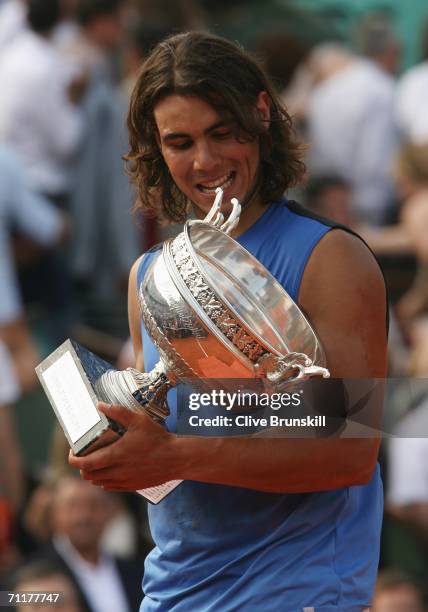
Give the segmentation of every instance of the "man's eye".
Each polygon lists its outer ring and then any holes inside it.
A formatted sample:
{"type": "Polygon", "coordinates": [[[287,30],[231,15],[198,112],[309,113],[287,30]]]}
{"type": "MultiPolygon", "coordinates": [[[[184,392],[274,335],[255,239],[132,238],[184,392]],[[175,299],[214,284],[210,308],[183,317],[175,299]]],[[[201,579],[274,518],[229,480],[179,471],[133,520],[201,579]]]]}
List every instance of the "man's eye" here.
{"type": "Polygon", "coordinates": [[[226,139],[232,136],[232,130],[228,129],[227,130],[225,129],[226,130],[217,131],[213,133],[214,138],[219,139],[219,140],[226,139]]]}
{"type": "Polygon", "coordinates": [[[192,144],[191,141],[176,141],[178,142],[173,142],[169,143],[169,145],[172,149],[179,150],[184,150],[190,148],[191,144],[192,144]]]}

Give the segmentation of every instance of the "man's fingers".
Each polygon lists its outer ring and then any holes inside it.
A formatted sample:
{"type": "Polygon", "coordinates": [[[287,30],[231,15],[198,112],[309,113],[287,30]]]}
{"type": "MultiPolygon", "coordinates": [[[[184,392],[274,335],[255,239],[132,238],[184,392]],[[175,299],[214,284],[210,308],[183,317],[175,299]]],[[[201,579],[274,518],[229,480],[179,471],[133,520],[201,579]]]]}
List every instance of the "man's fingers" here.
{"type": "Polygon", "coordinates": [[[117,454],[114,443],[110,445],[97,450],[83,457],[79,457],[70,452],[69,458],[69,464],[78,469],[86,472],[98,470],[105,468],[109,468],[117,464],[117,454]]]}
{"type": "Polygon", "coordinates": [[[104,414],[110,419],[116,422],[122,426],[127,430],[134,418],[134,413],[130,410],[122,406],[118,405],[112,405],[102,402],[98,402],[98,410],[104,414]]]}
{"type": "Polygon", "coordinates": [[[104,481],[100,480],[100,481],[93,480],[92,483],[94,486],[98,486],[107,491],[116,492],[118,491],[127,492],[135,490],[129,487],[130,486],[122,485],[118,480],[108,480],[104,481]]]}
{"type": "Polygon", "coordinates": [[[121,473],[117,466],[113,467],[109,466],[110,467],[106,467],[91,469],[81,469],[80,472],[83,479],[90,480],[100,480],[108,478],[116,478],[116,477],[120,478],[121,473]]]}

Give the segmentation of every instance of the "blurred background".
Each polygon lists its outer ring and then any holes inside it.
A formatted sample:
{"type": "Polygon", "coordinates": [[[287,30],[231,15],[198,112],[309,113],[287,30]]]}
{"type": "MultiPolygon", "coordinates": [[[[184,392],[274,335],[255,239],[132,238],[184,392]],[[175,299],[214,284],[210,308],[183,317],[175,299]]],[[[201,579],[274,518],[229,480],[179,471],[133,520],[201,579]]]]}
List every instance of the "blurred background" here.
{"type": "Polygon", "coordinates": [[[128,339],[126,295],[129,268],[138,255],[176,230],[132,213],[134,194],[125,174],[122,157],[127,151],[126,110],[141,62],[153,46],[168,34],[194,29],[210,31],[238,41],[258,56],[273,80],[307,148],[307,174],[305,182],[289,196],[322,215],[349,226],[362,235],[379,258],[388,284],[391,311],[389,383],[385,409],[385,430],[394,435],[383,441],[381,457],[386,499],[380,570],[374,605],[375,612],[420,612],[428,602],[428,438],[428,259],[428,5],[420,0],[215,0],[0,0],[0,589],[62,590],[70,611],[137,610],[144,558],[151,546],[144,501],[136,495],[110,495],[79,480],[67,465],[68,447],[34,373],[34,366],[69,336],[122,369],[134,363],[128,339]]]}

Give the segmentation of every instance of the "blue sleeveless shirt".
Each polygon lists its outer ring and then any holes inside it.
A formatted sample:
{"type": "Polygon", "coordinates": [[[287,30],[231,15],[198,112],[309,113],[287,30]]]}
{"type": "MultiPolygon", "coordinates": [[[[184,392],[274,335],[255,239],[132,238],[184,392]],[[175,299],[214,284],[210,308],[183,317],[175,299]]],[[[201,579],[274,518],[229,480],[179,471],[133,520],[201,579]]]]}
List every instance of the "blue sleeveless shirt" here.
{"type": "MultiPolygon", "coordinates": [[[[370,604],[377,571],[383,503],[382,488],[378,465],[368,485],[343,488],[332,491],[300,494],[278,494],[222,485],[185,481],[157,505],[149,505],[149,521],[155,547],[146,559],[143,589],[145,595],[140,612],[230,612],[234,611],[257,612],[263,611],[300,612],[359,612],[370,604]]],[[[332,227],[328,222],[311,216],[305,209],[285,200],[268,206],[257,222],[237,239],[269,270],[296,302],[306,264],[317,243],[332,227]]],[[[143,325],[144,364],[149,371],[160,358],[143,325]]],[[[167,421],[168,430],[174,431],[176,419],[176,390],[172,389],[167,396],[171,414],[167,421]]],[[[149,252],[142,260],[137,279],[139,285],[154,254],[149,252]]]]}

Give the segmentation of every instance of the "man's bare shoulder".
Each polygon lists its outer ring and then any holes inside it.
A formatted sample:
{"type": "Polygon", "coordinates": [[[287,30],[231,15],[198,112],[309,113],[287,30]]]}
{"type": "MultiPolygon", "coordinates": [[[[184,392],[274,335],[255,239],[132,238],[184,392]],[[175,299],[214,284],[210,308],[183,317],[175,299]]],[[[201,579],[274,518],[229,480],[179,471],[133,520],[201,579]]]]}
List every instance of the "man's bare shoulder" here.
{"type": "Polygon", "coordinates": [[[310,277],[316,282],[317,278],[329,277],[329,285],[345,280],[352,281],[351,285],[370,285],[373,290],[372,283],[385,294],[385,283],[380,267],[374,255],[367,245],[357,236],[342,229],[333,229],[323,237],[313,251],[305,271],[305,277],[310,277]]]}
{"type": "Polygon", "coordinates": [[[387,302],[385,284],[381,270],[373,254],[361,239],[343,230],[332,230],[322,238],[314,250],[305,269],[299,295],[299,303],[318,333],[326,352],[329,365],[336,376],[383,376],[385,371],[387,302]]]}

